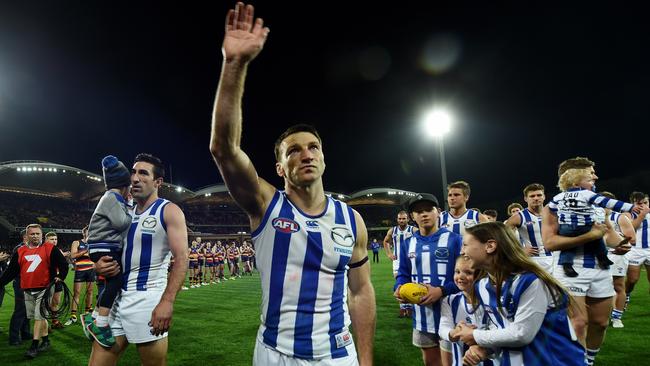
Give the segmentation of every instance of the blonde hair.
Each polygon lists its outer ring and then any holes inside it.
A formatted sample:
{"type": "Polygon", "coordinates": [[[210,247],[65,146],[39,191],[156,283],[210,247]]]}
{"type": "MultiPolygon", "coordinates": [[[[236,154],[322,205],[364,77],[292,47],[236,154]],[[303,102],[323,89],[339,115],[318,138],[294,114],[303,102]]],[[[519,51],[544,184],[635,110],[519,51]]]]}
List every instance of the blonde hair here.
{"type": "MultiPolygon", "coordinates": [[[[466,229],[466,233],[473,236],[483,244],[492,239],[497,243],[496,250],[493,255],[495,256],[495,264],[496,272],[490,274],[490,279],[495,285],[497,304],[500,310],[503,304],[501,304],[501,294],[502,286],[508,277],[514,274],[525,272],[530,272],[535,274],[544,284],[548,289],[552,298],[552,303],[554,307],[558,308],[567,303],[564,299],[568,299],[569,310],[569,314],[572,315],[575,309],[575,303],[564,286],[557,280],[548,273],[527,255],[511,230],[507,229],[503,223],[499,222],[486,222],[466,229]]],[[[470,292],[470,297],[474,306],[478,306],[478,298],[475,293],[475,289],[473,287],[470,292]]],[[[480,273],[475,273],[475,281],[484,276],[480,273]]]]}
{"type": "Polygon", "coordinates": [[[42,226],[39,224],[30,224],[26,226],[25,230],[28,231],[30,229],[37,229],[42,230],[42,226]]]}
{"type": "Polygon", "coordinates": [[[567,191],[569,188],[577,186],[583,178],[588,177],[586,178],[591,178],[591,171],[587,169],[568,169],[561,175],[558,182],[558,186],[561,191],[567,191]]]}

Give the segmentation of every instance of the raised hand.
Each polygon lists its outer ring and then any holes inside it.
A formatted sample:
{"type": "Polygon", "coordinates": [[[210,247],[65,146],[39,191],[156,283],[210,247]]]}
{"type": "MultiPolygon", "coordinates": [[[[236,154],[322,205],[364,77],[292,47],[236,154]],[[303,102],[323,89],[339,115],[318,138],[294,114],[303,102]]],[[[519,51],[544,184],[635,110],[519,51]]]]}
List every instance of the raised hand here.
{"type": "Polygon", "coordinates": [[[254,19],[254,8],[251,4],[247,5],[241,2],[237,2],[235,9],[230,9],[226,17],[225,34],[222,49],[223,55],[226,62],[235,61],[249,62],[254,59],[263,47],[270,29],[264,26],[264,21],[260,18],[254,19]]]}

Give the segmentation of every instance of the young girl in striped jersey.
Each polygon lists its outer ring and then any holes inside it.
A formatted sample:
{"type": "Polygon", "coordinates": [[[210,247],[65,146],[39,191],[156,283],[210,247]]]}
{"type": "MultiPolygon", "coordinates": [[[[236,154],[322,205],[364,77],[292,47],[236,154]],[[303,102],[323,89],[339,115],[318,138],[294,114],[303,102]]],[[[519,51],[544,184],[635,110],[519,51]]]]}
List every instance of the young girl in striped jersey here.
{"type": "Polygon", "coordinates": [[[488,350],[495,353],[495,365],[561,365],[582,366],[585,361],[584,349],[578,341],[569,319],[569,314],[576,309],[566,289],[527,255],[509,230],[500,221],[480,224],[467,229],[463,248],[464,254],[471,259],[474,268],[487,271],[489,275],[476,281],[470,292],[473,306],[482,308],[489,323],[487,329],[475,329],[462,322],[450,334],[470,346],[463,359],[464,364],[475,365],[487,358],[488,350]]]}
{"type": "MultiPolygon", "coordinates": [[[[451,351],[453,358],[453,366],[463,366],[463,354],[468,350],[469,346],[464,344],[458,337],[450,336],[450,332],[461,322],[465,322],[467,325],[479,327],[487,322],[483,319],[485,314],[480,307],[475,309],[470,300],[469,292],[474,283],[474,270],[468,257],[464,256],[459,256],[456,261],[453,280],[455,284],[462,292],[450,295],[444,298],[441,303],[441,317],[439,335],[443,340],[453,342],[451,351]]],[[[485,365],[492,365],[492,361],[486,361],[479,364],[485,365]]],[[[442,358],[447,359],[443,352],[448,352],[441,347],[442,358]]]]}

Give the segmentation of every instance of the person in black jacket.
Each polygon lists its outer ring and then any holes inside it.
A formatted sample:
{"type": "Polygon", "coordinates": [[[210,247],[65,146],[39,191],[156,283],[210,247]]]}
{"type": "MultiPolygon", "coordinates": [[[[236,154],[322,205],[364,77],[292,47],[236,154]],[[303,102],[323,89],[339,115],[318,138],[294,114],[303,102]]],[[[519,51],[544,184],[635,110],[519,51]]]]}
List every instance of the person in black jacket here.
{"type": "MultiPolygon", "coordinates": [[[[30,331],[29,326],[29,320],[26,315],[24,300],[24,293],[20,286],[20,278],[18,275],[13,282],[14,302],[14,309],[10,320],[9,337],[9,344],[12,346],[19,346],[24,341],[31,340],[33,336],[30,331]]],[[[27,244],[27,238],[26,231],[24,228],[21,233],[22,242],[17,245],[12,251],[13,254],[20,246],[27,244]]]]}

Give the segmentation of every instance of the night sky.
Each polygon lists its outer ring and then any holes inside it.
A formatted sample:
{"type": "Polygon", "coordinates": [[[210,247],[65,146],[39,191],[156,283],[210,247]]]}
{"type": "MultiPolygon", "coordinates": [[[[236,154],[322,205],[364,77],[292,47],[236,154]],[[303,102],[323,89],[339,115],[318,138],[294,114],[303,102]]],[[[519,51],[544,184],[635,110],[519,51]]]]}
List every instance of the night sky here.
{"type": "MultiPolygon", "coordinates": [[[[473,185],[472,203],[489,202],[519,195],[524,185],[538,180],[555,193],[557,163],[566,158],[582,154],[596,161],[600,178],[626,176],[647,167],[650,66],[650,26],[645,11],[619,5],[597,6],[590,3],[574,8],[493,5],[450,2],[420,7],[414,2],[394,2],[400,6],[378,6],[376,1],[350,7],[349,2],[264,1],[256,4],[256,15],[263,17],[271,30],[266,47],[250,67],[245,97],[243,147],[255,164],[260,175],[280,188],[282,182],[275,174],[272,149],[275,138],[292,123],[312,123],[322,132],[327,168],[324,179],[326,190],[348,193],[369,187],[392,187],[415,191],[441,192],[438,146],[421,132],[420,117],[432,104],[453,110],[455,124],[445,143],[448,180],[465,179],[473,185]]],[[[152,152],[173,168],[173,183],[194,189],[222,181],[208,151],[212,106],[221,66],[221,48],[225,14],[233,1],[200,1],[161,5],[157,2],[3,2],[0,6],[0,160],[35,159],[70,165],[100,173],[100,158],[110,153],[129,163],[138,152],[152,152]]]]}

